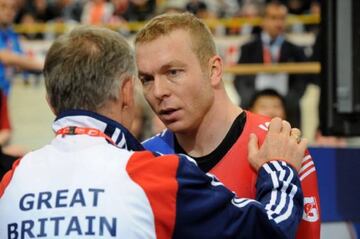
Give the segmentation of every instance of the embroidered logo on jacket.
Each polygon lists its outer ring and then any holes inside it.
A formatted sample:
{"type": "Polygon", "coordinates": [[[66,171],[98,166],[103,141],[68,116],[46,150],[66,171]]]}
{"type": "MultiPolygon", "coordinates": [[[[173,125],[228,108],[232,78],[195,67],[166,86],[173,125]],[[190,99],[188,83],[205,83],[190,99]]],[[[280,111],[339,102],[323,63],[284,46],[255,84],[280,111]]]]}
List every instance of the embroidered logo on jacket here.
{"type": "Polygon", "coordinates": [[[303,216],[303,220],[310,222],[314,222],[318,220],[319,218],[319,213],[317,203],[315,197],[304,197],[304,207],[303,216]]]}

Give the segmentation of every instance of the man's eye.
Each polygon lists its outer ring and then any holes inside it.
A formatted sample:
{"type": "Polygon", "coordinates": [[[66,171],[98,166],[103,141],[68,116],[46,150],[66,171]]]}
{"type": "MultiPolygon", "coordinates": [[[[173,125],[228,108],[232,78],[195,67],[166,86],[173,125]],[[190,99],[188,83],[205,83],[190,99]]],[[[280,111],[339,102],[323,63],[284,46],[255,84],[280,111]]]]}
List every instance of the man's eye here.
{"type": "Polygon", "coordinates": [[[142,84],[145,84],[151,81],[152,81],[153,77],[144,75],[143,76],[139,76],[139,78],[142,84]]]}
{"type": "Polygon", "coordinates": [[[168,70],[167,74],[169,75],[167,76],[173,77],[178,76],[180,74],[181,70],[177,69],[170,69],[172,70],[168,70]]]}

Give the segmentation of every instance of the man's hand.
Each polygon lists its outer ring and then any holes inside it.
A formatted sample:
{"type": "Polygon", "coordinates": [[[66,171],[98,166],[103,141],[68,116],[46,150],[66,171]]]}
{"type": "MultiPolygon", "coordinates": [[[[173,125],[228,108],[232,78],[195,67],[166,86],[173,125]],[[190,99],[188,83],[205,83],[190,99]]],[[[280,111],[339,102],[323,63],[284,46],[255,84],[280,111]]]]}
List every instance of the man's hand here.
{"type": "Polygon", "coordinates": [[[285,161],[295,168],[298,172],[301,167],[301,162],[304,156],[305,151],[307,146],[307,139],[300,139],[300,131],[297,129],[292,129],[289,123],[278,118],[273,118],[270,124],[269,130],[263,143],[259,149],[257,136],[251,133],[248,145],[248,158],[249,162],[254,169],[258,171],[261,166],[265,163],[272,160],[280,160],[285,161]]]}

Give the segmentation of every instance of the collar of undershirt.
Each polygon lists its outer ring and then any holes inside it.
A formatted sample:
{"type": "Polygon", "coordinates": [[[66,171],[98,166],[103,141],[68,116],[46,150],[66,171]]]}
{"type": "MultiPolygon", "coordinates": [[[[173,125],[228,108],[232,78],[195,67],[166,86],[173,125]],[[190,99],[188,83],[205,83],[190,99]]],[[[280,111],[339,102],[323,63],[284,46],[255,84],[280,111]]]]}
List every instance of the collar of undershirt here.
{"type": "Polygon", "coordinates": [[[194,159],[197,163],[200,169],[201,169],[205,172],[209,171],[220,161],[236,142],[240,136],[243,131],[246,121],[246,112],[244,111],[237,116],[229,130],[224,138],[217,148],[207,155],[199,157],[194,157],[188,154],[179,144],[174,133],[174,146],[175,152],[188,155],[194,159]]]}

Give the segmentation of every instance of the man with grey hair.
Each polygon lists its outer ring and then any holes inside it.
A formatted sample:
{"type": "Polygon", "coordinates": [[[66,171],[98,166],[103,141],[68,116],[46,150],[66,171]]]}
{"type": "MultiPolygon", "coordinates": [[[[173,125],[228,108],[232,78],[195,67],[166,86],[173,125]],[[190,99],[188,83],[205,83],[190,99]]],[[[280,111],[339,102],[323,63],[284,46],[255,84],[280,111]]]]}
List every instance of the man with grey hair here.
{"type": "Polygon", "coordinates": [[[6,174],[0,184],[0,238],[32,238],[37,237],[52,238],[56,237],[87,238],[268,238],[292,238],[302,215],[302,193],[297,173],[307,141],[296,142],[289,135],[290,127],[285,127],[279,118],[272,120],[268,137],[259,150],[254,134],[249,143],[249,162],[258,173],[257,188],[257,200],[238,198],[211,175],[203,173],[189,157],[178,155],[158,155],[149,151],[143,151],[140,145],[126,129],[131,125],[135,109],[134,96],[135,61],[133,53],[126,41],[113,31],[94,27],[80,27],[56,40],[47,54],[44,71],[48,103],[57,117],[52,127],[57,136],[52,142],[40,149],[26,155],[15,163],[12,170],[6,174]],[[282,205],[274,205],[276,198],[286,199],[282,205]]]}

